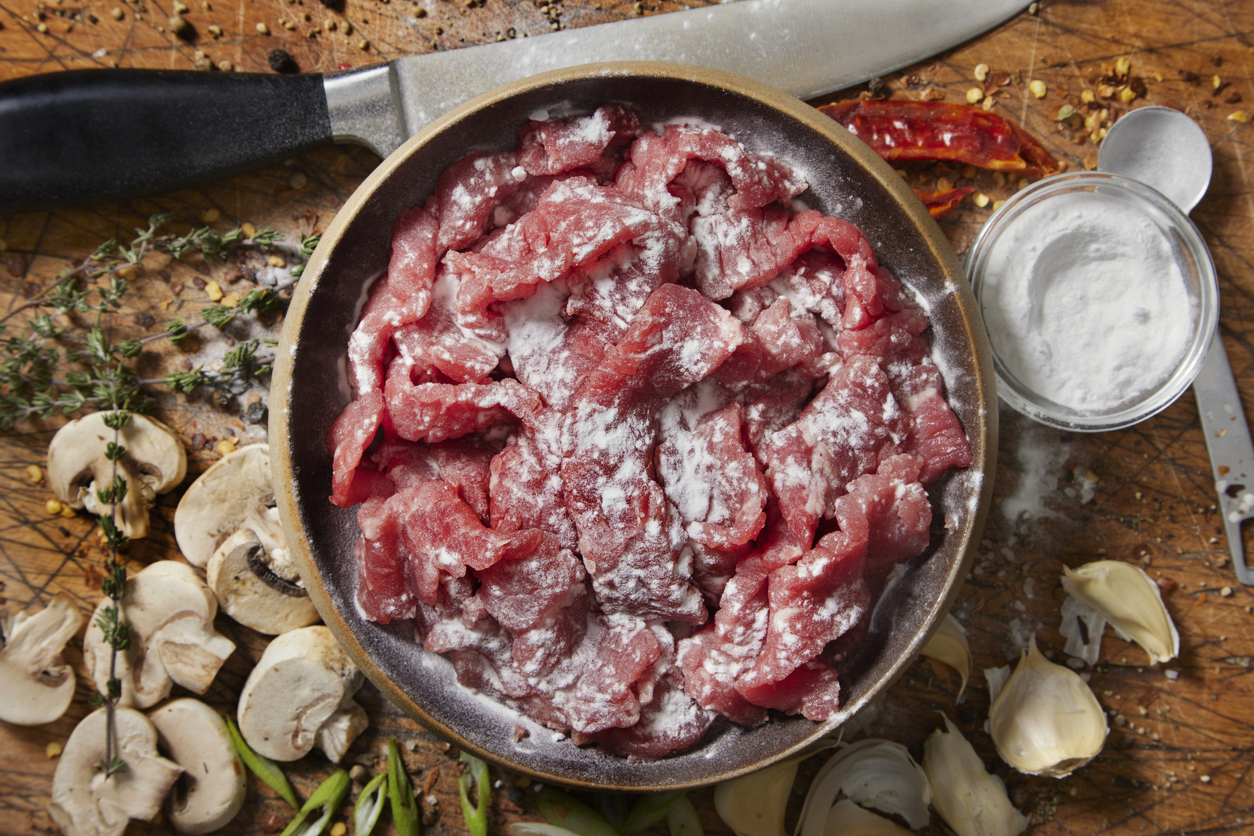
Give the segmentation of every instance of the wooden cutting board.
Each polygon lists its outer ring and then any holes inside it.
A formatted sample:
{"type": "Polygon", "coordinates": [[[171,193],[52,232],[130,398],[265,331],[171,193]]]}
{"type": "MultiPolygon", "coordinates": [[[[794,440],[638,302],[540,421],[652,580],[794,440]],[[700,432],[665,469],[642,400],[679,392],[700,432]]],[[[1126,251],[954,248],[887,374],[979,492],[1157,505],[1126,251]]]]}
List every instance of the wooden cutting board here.
{"type": "MultiPolygon", "coordinates": [[[[1084,435],[1046,430],[1003,408],[994,506],[970,576],[953,611],[969,632],[975,672],[960,704],[957,675],[923,659],[889,691],[870,732],[904,743],[917,758],[941,711],[953,718],[1040,834],[1242,833],[1254,828],[1254,676],[1254,596],[1233,577],[1195,402],[1188,394],[1161,414],[1127,431],[1084,435]],[[1107,634],[1099,664],[1085,671],[1112,724],[1107,746],[1098,759],[1063,781],[1018,775],[999,760],[983,727],[990,701],[983,670],[1013,663],[1031,633],[1047,653],[1062,659],[1060,569],[1100,558],[1132,561],[1169,586],[1164,598],[1181,632],[1181,658],[1152,668],[1140,649],[1107,634]]],[[[882,80],[893,98],[962,101],[976,87],[997,113],[1024,125],[1073,171],[1094,165],[1098,145],[1056,117],[1063,104],[1079,105],[1082,91],[1125,86],[1116,63],[1125,58],[1135,98],[1105,100],[1106,124],[1130,108],[1161,103],[1185,110],[1203,126],[1216,156],[1211,190],[1192,215],[1213,253],[1222,286],[1221,331],[1242,392],[1254,393],[1254,133],[1242,113],[1254,113],[1254,4],[1198,0],[1048,3],[955,50],[882,80]]],[[[272,50],[284,49],[302,71],[326,71],[398,57],[679,9],[678,3],[504,2],[497,0],[347,0],[340,12],[312,0],[188,0],[182,13],[165,0],[11,0],[0,5],[0,80],[64,69],[117,66],[268,72],[272,50]],[[170,33],[170,17],[178,11],[195,29],[190,41],[170,33]]],[[[210,219],[221,232],[243,221],[276,228],[288,238],[322,230],[378,159],[357,148],[326,148],[247,176],[146,200],[0,217],[0,313],[12,330],[30,313],[19,309],[109,237],[128,238],[156,210],[174,212],[173,229],[184,232],[210,219]]],[[[87,516],[49,516],[47,481],[29,481],[59,421],[26,421],[0,437],[0,595],[14,608],[44,604],[58,590],[69,595],[87,616],[98,601],[102,550],[87,516]]],[[[456,789],[457,754],[401,715],[367,685],[360,697],[373,723],[348,756],[377,772],[388,737],[404,741],[407,765],[426,794],[428,834],[464,833],[456,789]]],[[[38,729],[0,726],[0,833],[55,831],[45,811],[56,761],[45,754],[87,714],[90,691],[83,683],[67,716],[38,729]]],[[[241,292],[267,262],[251,255],[238,275],[221,263],[151,257],[119,316],[119,335],[153,334],[174,316],[193,317],[207,302],[207,282],[241,292]]],[[[177,430],[192,453],[192,477],[220,457],[219,443],[265,440],[265,424],[249,423],[248,406],[267,397],[262,386],[227,397],[159,397],[157,414],[177,430]]],[[[989,202],[969,197],[941,226],[961,255],[995,204],[1020,186],[985,173],[920,164],[904,172],[915,186],[934,188],[937,177],[975,187],[989,202]]],[[[218,627],[240,646],[205,699],[227,712],[265,642],[221,617],[218,627]]],[[[229,342],[249,336],[236,329],[181,349],[154,347],[144,365],[155,376],[218,358],[229,342]]],[[[275,833],[290,815],[281,801],[254,779],[246,808],[223,833],[275,833]]],[[[528,782],[494,770],[493,833],[515,819],[539,819],[528,782]]],[[[155,559],[178,557],[169,523],[178,492],[159,501],[151,538],[133,544],[127,559],[132,572],[155,559]]],[[[303,798],[330,772],[330,764],[314,755],[287,769],[303,798]]],[[[707,833],[726,834],[707,789],[692,792],[707,833]]],[[[803,765],[787,819],[793,823],[816,759],[803,765]]],[[[248,326],[276,337],[282,319],[248,326]]],[[[165,832],[165,826],[136,824],[131,832],[165,832]]],[[[81,332],[89,323],[80,317],[62,324],[81,332]]],[[[67,656],[82,669],[76,640],[67,656]]],[[[945,832],[935,815],[928,833],[945,832]]]]}

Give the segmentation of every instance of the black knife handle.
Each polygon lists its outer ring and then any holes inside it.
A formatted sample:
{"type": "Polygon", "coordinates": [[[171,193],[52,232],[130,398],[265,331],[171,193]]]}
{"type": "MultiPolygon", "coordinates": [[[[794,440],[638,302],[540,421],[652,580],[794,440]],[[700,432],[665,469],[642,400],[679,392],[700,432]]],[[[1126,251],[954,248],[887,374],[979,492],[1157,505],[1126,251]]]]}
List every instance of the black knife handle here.
{"type": "Polygon", "coordinates": [[[223,178],[280,161],[331,141],[332,134],[322,76],[123,69],[101,69],[50,73],[0,83],[0,213],[26,211],[165,192],[223,178]]]}

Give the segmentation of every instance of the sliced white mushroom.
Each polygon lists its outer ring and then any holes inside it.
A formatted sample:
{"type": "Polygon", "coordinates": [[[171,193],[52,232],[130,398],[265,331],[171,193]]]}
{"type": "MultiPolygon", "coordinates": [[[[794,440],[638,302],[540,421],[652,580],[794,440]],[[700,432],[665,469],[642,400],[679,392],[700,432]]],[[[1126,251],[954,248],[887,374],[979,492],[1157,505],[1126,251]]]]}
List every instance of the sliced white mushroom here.
{"type": "Polygon", "coordinates": [[[148,509],[159,495],[177,486],[186,475],[187,462],[185,449],[173,430],[159,421],[134,414],[118,433],[105,425],[107,412],[96,412],[71,421],[58,431],[49,447],[47,466],[50,485],[59,500],[73,508],[85,509],[98,516],[109,515],[110,505],[100,502],[97,491],[114,483],[115,463],[106,456],[108,445],[114,441],[126,449],[125,455],[116,463],[116,472],[126,480],[127,494],[117,505],[116,522],[122,534],[131,539],[145,538],[149,529],[148,509]]]}
{"type": "Polygon", "coordinates": [[[157,731],[159,750],[185,770],[167,799],[167,818],[179,832],[189,834],[206,834],[220,829],[233,820],[243,806],[246,794],[244,765],[231,742],[225,721],[215,710],[199,700],[185,698],[172,701],[149,713],[149,719],[157,731]]]}
{"type": "Polygon", "coordinates": [[[304,756],[317,744],[332,761],[338,761],[364,725],[350,716],[361,709],[352,699],[364,681],[363,675],[338,645],[327,627],[317,625],[289,631],[273,639],[250,674],[241,692],[237,715],[239,729],[245,740],[256,752],[277,761],[292,761],[304,756]],[[333,727],[321,734],[328,722],[333,727]]]}
{"type": "Polygon", "coordinates": [[[160,809],[163,801],[182,771],[178,765],[160,756],[157,747],[157,734],[151,722],[140,712],[125,708],[115,709],[115,746],[112,753],[125,763],[125,769],[106,777],[98,766],[106,758],[107,710],[102,708],[87,716],[73,731],[63,750],[54,773],[51,800],[47,811],[66,836],[119,836],[131,819],[150,821],[160,809]]]}
{"type": "MultiPolygon", "coordinates": [[[[217,599],[189,565],[175,561],[157,561],[129,578],[121,603],[121,618],[131,629],[130,643],[124,651],[117,654],[115,673],[122,683],[121,704],[143,708],[154,705],[169,694],[173,685],[177,684],[197,694],[205,693],[220,668],[235,647],[232,641],[216,632],[212,624],[217,612],[217,599]]],[[[84,642],[84,658],[98,689],[105,693],[110,674],[111,652],[98,621],[111,601],[105,600],[100,604],[88,627],[84,642]]]]}
{"type": "Polygon", "coordinates": [[[273,496],[268,444],[257,444],[239,448],[213,465],[191,485],[178,506],[174,520],[177,543],[190,564],[206,569],[209,585],[218,597],[222,610],[237,621],[270,636],[315,623],[320,619],[291,560],[273,496]]]}
{"type": "Polygon", "coordinates": [[[230,453],[211,466],[192,483],[180,501],[174,519],[176,538],[180,549],[189,562],[199,568],[204,568],[212,555],[225,540],[237,531],[248,528],[255,530],[269,548],[276,543],[264,541],[266,537],[281,538],[282,534],[276,517],[270,514],[275,504],[271,482],[269,451],[268,444],[254,444],[242,447],[230,453]]]}
{"type": "Polygon", "coordinates": [[[207,583],[217,597],[222,610],[237,622],[268,635],[275,635],[317,623],[320,617],[307,592],[297,578],[289,579],[277,573],[267,558],[276,552],[267,550],[252,529],[244,529],[230,536],[214,553],[207,565],[207,583]]]}
{"type": "Polygon", "coordinates": [[[3,638],[3,648],[0,652],[0,721],[27,726],[49,723],[62,716],[73,699],[76,678],[72,668],[61,659],[61,652],[82,625],[83,616],[65,594],[57,593],[45,608],[32,614],[23,612],[4,620],[0,627],[3,638]]]}

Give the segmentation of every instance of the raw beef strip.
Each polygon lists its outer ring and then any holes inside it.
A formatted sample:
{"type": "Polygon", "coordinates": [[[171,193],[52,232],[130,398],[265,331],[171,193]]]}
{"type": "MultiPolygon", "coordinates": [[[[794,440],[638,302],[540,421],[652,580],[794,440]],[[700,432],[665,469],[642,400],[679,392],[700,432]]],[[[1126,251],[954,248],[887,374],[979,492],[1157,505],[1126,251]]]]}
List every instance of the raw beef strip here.
{"type": "Polygon", "coordinates": [[[844,531],[865,526],[869,532],[864,573],[869,576],[885,572],[898,562],[917,556],[925,550],[930,540],[931,506],[923,486],[919,483],[920,463],[914,456],[902,454],[888,457],[880,463],[876,473],[860,476],[848,485],[848,493],[835,501],[835,516],[844,531]],[[853,521],[854,516],[860,516],[864,521],[853,521]]]}
{"type": "Polygon", "coordinates": [[[656,472],[667,498],[675,505],[690,537],[708,548],[727,550],[746,544],[756,536],[764,523],[767,488],[765,477],[758,471],[753,456],[746,451],[742,439],[742,405],[734,402],[701,418],[695,427],[687,428],[679,420],[665,426],[663,439],[656,449],[656,472]]]}
{"type": "Polygon", "coordinates": [[[411,385],[406,375],[389,375],[387,396],[388,415],[395,433],[406,440],[436,442],[484,430],[498,424],[528,419],[538,413],[543,406],[538,395],[513,379],[507,379],[480,384],[451,384],[427,383],[411,385]]]}
{"type": "Polygon", "coordinates": [[[579,534],[579,547],[598,595],[608,610],[696,623],[707,618],[700,594],[677,564],[684,539],[682,521],[651,474],[656,412],[666,399],[712,372],[743,339],[742,328],[731,316],[693,291],[676,285],[664,285],[651,295],[622,341],[606,354],[599,368],[587,377],[577,396],[566,460],[561,467],[569,508],[579,534]]]}
{"type": "Polygon", "coordinates": [[[800,714],[808,719],[821,722],[831,719],[839,709],[840,688],[838,671],[821,659],[813,659],[801,665],[780,681],[758,685],[752,689],[753,699],[758,706],[774,709],[789,715],[800,714]]]}
{"type": "Polygon", "coordinates": [[[491,443],[478,436],[466,436],[453,440],[429,444],[413,444],[392,436],[385,436],[385,440],[371,456],[379,468],[395,485],[397,490],[406,490],[415,486],[420,482],[439,479],[453,486],[459,496],[485,523],[489,517],[490,461],[500,450],[500,445],[491,443]]]}
{"type": "Polygon", "coordinates": [[[370,485],[373,475],[369,468],[361,468],[363,456],[376,437],[382,420],[385,404],[383,390],[376,390],[352,401],[335,420],[328,435],[328,446],[333,452],[331,502],[343,508],[348,508],[364,500],[371,492],[370,485]]]}
{"type": "Polygon", "coordinates": [[[567,549],[562,549],[554,535],[545,534],[534,551],[505,559],[477,573],[481,584],[477,594],[490,614],[513,635],[512,656],[515,666],[525,677],[534,678],[547,675],[572,654],[586,635],[589,595],[584,583],[586,573],[579,558],[567,549]]]}
{"type": "Polygon", "coordinates": [[[575,744],[597,743],[602,751],[635,760],[652,760],[689,748],[697,743],[718,715],[698,705],[694,699],[683,691],[682,673],[675,666],[675,641],[665,627],[654,623],[653,632],[659,643],[661,654],[636,685],[641,705],[639,720],[630,727],[609,729],[593,735],[577,735],[573,737],[575,744]]]}
{"type": "Polygon", "coordinates": [[[654,212],[614,189],[599,186],[592,179],[574,177],[554,182],[541,198],[536,209],[505,229],[478,252],[451,252],[445,256],[445,263],[460,275],[454,306],[459,313],[469,314],[481,311],[491,303],[529,297],[538,283],[552,281],[565,275],[571,268],[591,262],[623,243],[664,222],[654,212]]]}
{"type": "Polygon", "coordinates": [[[544,121],[530,121],[519,132],[519,144],[518,163],[531,175],[553,175],[579,168],[594,167],[607,149],[623,145],[639,133],[640,127],[635,113],[622,105],[609,104],[599,108],[591,115],[544,121]]]}
{"type": "Polygon", "coordinates": [[[816,382],[802,376],[795,370],[789,369],[764,382],[751,384],[742,391],[741,397],[745,405],[745,433],[748,447],[754,454],[759,463],[765,465],[767,461],[767,443],[773,434],[796,421],[815,392],[816,382]]]}
{"type": "Polygon", "coordinates": [[[480,519],[449,484],[437,480],[421,483],[390,498],[388,502],[400,525],[400,540],[409,556],[412,587],[419,599],[429,603],[434,602],[441,576],[462,577],[469,568],[483,570],[511,554],[526,553],[535,549],[542,538],[542,532],[532,529],[515,532],[501,532],[484,526],[480,519]]]}
{"type": "MultiPolygon", "coordinates": [[[[806,700],[795,696],[796,691],[814,689],[825,677],[805,673],[805,689],[782,688],[781,684],[796,671],[819,656],[826,645],[854,626],[870,605],[870,594],[863,577],[868,539],[866,520],[862,517],[861,524],[829,534],[795,563],[774,569],[768,579],[769,615],[767,633],[762,650],[752,669],[735,681],[735,688],[751,703],[793,712],[810,710],[802,707],[806,700]]],[[[806,714],[810,719],[825,720],[828,715],[814,716],[806,714]]]]}
{"type": "Polygon", "coordinates": [[[711,129],[668,124],[661,136],[645,134],[634,142],[628,152],[630,162],[620,170],[617,180],[618,187],[649,202],[659,210],[673,209],[679,201],[668,190],[668,185],[678,177],[690,160],[699,159],[719,166],[727,172],[737,192],[729,200],[729,206],[739,210],[755,209],[776,202],[786,202],[807,188],[803,177],[788,166],[771,158],[755,155],[726,135],[711,129]]]}
{"type": "Polygon", "coordinates": [[[685,691],[704,707],[718,712],[743,725],[756,726],[766,721],[766,709],[749,702],[735,687],[735,682],[749,671],[760,653],[766,638],[768,614],[767,579],[772,571],[797,560],[803,553],[802,546],[772,505],[771,520],[761,540],[761,550],[744,557],[737,566],[735,575],[726,585],[713,621],[688,638],[679,641],[678,665],[683,673],[685,691]]]}
{"type": "Polygon", "coordinates": [[[381,424],[383,409],[383,365],[393,334],[398,327],[419,320],[429,308],[436,267],[435,238],[439,222],[428,211],[420,207],[402,212],[393,226],[393,247],[387,274],[373,290],[361,320],[350,338],[348,349],[350,381],[357,396],[333,423],[327,442],[333,454],[333,482],[332,501],[342,507],[350,507],[360,501],[365,491],[361,486],[354,487],[355,474],[365,450],[372,442],[381,424]]]}
{"type": "Polygon", "coordinates": [[[497,366],[503,354],[504,329],[496,326],[499,322],[491,319],[487,328],[482,317],[476,317],[471,321],[454,311],[451,305],[457,279],[451,271],[441,270],[435,279],[433,300],[427,313],[422,319],[398,328],[393,336],[399,354],[411,367],[410,374],[435,369],[454,383],[482,383],[497,366]]]}
{"type": "Polygon", "coordinates": [[[355,546],[358,569],[357,601],[370,620],[385,624],[392,621],[413,618],[416,613],[416,600],[409,583],[408,560],[401,550],[397,520],[383,498],[371,498],[362,503],[357,512],[358,524],[362,533],[355,546]]]}
{"type": "Polygon", "coordinates": [[[438,258],[436,250],[437,218],[420,206],[401,212],[393,226],[392,250],[387,273],[373,290],[360,322],[349,339],[348,354],[351,381],[359,397],[381,390],[384,355],[392,335],[402,325],[417,321],[425,315],[430,304],[438,258]]]}
{"type": "Polygon", "coordinates": [[[518,167],[516,155],[512,153],[498,154],[476,152],[462,158],[443,173],[437,182],[431,205],[432,211],[440,220],[438,239],[438,253],[466,248],[480,238],[488,228],[496,207],[511,197],[519,188],[527,174],[518,167]]]}
{"type": "Polygon", "coordinates": [[[574,524],[568,512],[560,472],[562,457],[561,433],[564,421],[561,413],[545,409],[538,412],[510,437],[506,445],[491,461],[490,510],[492,526],[500,530],[515,530],[523,528],[537,528],[555,534],[561,548],[577,548],[577,535],[574,524]]]}
{"type": "Polygon", "coordinates": [[[927,487],[950,468],[966,468],[972,463],[972,452],[966,433],[944,397],[944,383],[936,366],[927,360],[912,367],[898,366],[890,368],[890,378],[896,396],[910,419],[910,425],[904,449],[918,455],[923,463],[919,481],[927,487]]]}
{"type": "Polygon", "coordinates": [[[891,392],[888,378],[873,358],[860,355],[845,362],[831,377],[822,391],[808,404],[797,421],[772,435],[766,445],[767,476],[781,505],[783,514],[798,537],[807,543],[812,540],[820,517],[832,517],[835,499],[844,493],[847,484],[862,474],[874,472],[884,448],[896,449],[909,425],[891,392]]]}

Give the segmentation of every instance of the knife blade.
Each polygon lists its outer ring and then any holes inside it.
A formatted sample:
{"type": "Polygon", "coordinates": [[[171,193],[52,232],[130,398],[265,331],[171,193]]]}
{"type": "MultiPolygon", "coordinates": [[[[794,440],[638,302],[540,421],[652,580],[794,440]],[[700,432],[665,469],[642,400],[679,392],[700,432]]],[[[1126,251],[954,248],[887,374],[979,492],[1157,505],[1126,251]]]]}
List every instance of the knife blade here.
{"type": "Polygon", "coordinates": [[[163,192],[220,179],[288,158],[331,141],[360,143],[384,157],[425,124],[462,103],[497,86],[543,71],[605,61],[647,60],[697,64],[754,78],[804,99],[829,93],[930,57],[993,27],[1026,8],[1022,0],[740,0],[731,3],[396,59],[390,63],[341,74],[295,76],[150,70],[84,70],[39,75],[0,84],[0,212],[24,211],[163,192]]]}

